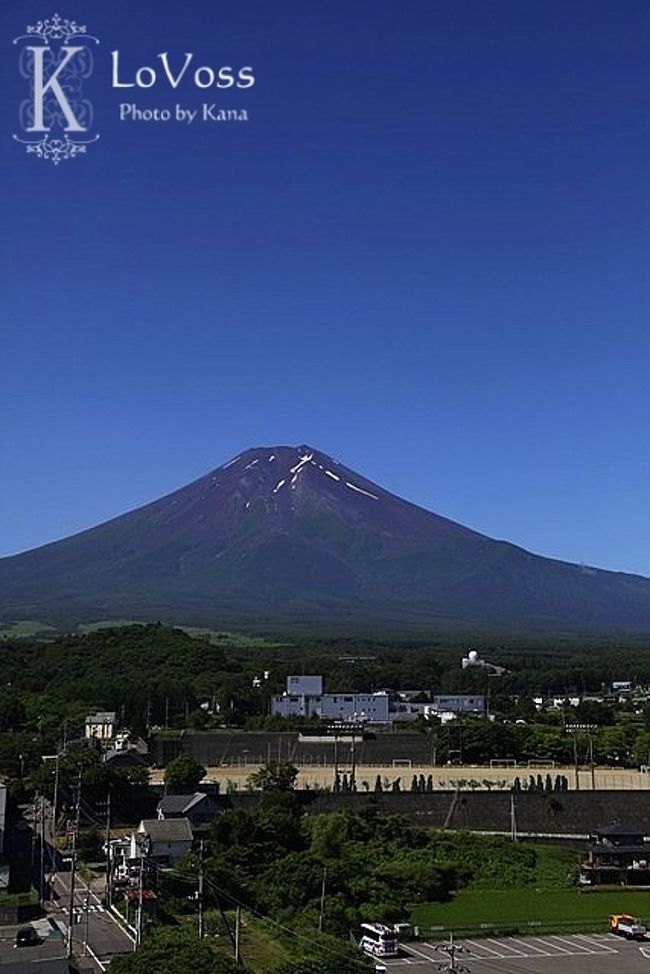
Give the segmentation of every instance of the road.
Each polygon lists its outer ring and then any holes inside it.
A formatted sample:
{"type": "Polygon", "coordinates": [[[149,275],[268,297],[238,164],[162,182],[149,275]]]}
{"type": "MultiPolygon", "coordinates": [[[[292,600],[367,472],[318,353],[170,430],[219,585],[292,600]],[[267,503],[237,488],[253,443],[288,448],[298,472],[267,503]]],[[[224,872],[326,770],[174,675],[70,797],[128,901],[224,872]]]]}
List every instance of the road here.
{"type": "MultiPolygon", "coordinates": [[[[77,874],[75,882],[73,913],[74,920],[73,929],[74,954],[79,955],[88,954],[97,962],[99,967],[105,970],[114,955],[132,952],[134,948],[134,939],[119,923],[112,912],[104,908],[99,898],[77,874]]],[[[50,888],[53,895],[48,905],[48,912],[62,925],[68,928],[71,872],[59,872],[53,877],[50,888]]]]}
{"type": "MultiPolygon", "coordinates": [[[[104,908],[99,897],[77,873],[73,909],[73,946],[75,955],[88,955],[94,960],[97,970],[105,970],[113,956],[134,951],[134,938],[122,927],[112,912],[104,908]]],[[[69,915],[71,871],[61,869],[61,855],[54,851],[50,827],[52,806],[48,803],[43,817],[45,824],[44,868],[50,883],[45,885],[49,893],[44,905],[46,912],[56,920],[58,925],[67,931],[69,924],[69,915]]],[[[40,828],[42,820],[37,807],[33,805],[24,810],[23,817],[30,827],[28,831],[20,833],[25,850],[24,858],[30,857],[34,864],[34,882],[37,887],[40,883],[39,852],[40,828]],[[35,847],[36,855],[30,854],[30,847],[35,847]]]]}

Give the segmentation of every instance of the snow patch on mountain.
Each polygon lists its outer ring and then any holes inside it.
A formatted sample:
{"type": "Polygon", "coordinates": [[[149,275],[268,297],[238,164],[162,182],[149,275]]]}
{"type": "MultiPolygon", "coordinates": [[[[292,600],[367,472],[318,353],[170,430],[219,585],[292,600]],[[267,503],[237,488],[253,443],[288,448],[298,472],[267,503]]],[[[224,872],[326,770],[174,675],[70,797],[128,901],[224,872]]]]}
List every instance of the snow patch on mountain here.
{"type": "Polygon", "coordinates": [[[380,500],[377,496],[351,483],[346,482],[346,486],[351,489],[364,495],[376,500],[380,500]]]}

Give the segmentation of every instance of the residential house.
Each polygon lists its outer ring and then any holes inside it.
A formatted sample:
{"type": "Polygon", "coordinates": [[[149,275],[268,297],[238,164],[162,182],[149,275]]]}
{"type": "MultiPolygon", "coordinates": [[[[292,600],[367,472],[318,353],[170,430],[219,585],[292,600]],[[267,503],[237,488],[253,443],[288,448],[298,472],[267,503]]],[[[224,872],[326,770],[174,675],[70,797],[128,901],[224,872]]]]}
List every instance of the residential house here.
{"type": "Polygon", "coordinates": [[[579,880],[582,885],[614,884],[619,885],[650,886],[650,838],[644,835],[641,828],[615,823],[595,830],[590,837],[590,843],[588,847],[588,858],[581,864],[579,880]]]}
{"type": "Polygon", "coordinates": [[[203,792],[196,792],[192,794],[169,795],[162,798],[157,807],[158,820],[167,821],[182,818],[186,818],[189,822],[193,834],[204,833],[214,818],[223,811],[223,805],[216,796],[210,795],[203,792]]]}
{"type": "Polygon", "coordinates": [[[116,712],[97,712],[86,717],[85,726],[85,737],[90,740],[107,741],[111,740],[115,737],[117,726],[116,712]]]}
{"type": "Polygon", "coordinates": [[[139,844],[144,836],[147,858],[160,866],[166,866],[171,865],[187,854],[192,849],[193,837],[191,826],[186,817],[166,819],[146,819],[141,821],[137,831],[132,837],[131,858],[135,859],[140,855],[139,844]]]}

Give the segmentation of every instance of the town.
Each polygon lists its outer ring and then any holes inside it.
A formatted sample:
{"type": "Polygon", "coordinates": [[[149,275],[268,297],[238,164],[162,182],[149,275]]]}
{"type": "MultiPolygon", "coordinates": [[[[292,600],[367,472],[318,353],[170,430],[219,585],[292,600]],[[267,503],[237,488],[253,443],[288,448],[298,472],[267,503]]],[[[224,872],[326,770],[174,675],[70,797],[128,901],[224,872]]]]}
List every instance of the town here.
{"type": "MultiPolygon", "coordinates": [[[[629,666],[613,665],[604,646],[600,686],[575,684],[575,648],[552,654],[549,668],[528,672],[529,655],[518,650],[442,646],[422,654],[385,645],[306,647],[287,643],[271,653],[264,640],[196,633],[159,626],[129,626],[36,643],[15,639],[3,665],[6,690],[0,694],[0,743],[3,856],[0,903],[7,928],[30,942],[20,957],[63,971],[74,958],[95,970],[129,970],[130,957],[146,956],[165,930],[191,951],[215,938],[222,962],[262,972],[267,951],[283,951],[271,924],[290,915],[290,929],[315,928],[338,943],[382,941],[369,955],[388,948],[372,924],[398,929],[401,947],[389,967],[452,936],[482,944],[486,929],[505,957],[534,930],[561,956],[589,955],[608,934],[608,916],[643,916],[642,890],[650,888],[650,814],[638,798],[650,785],[650,683],[632,646],[629,666]],[[345,877],[353,861],[370,898],[353,894],[345,877]],[[373,864],[355,847],[358,840],[366,850],[377,843],[373,864]],[[554,887],[525,905],[538,884],[554,887]],[[494,911],[502,896],[511,904],[507,916],[494,911]],[[56,672],[61,653],[70,663],[66,674],[56,672]],[[183,677],[167,680],[183,659],[183,677]],[[564,905],[562,921],[554,914],[558,896],[564,905]],[[487,882],[493,890],[489,905],[482,894],[487,882]]],[[[346,960],[357,970],[362,951],[346,960]]],[[[603,940],[602,952],[621,949],[603,940]]]]}

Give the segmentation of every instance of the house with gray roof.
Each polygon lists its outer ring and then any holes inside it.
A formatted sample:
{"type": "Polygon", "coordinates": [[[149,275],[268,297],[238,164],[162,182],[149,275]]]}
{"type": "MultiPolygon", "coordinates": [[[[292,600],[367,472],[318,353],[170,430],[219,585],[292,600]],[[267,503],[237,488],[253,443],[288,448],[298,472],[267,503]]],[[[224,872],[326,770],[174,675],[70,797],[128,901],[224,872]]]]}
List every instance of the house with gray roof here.
{"type": "Polygon", "coordinates": [[[168,795],[162,798],[157,807],[158,820],[170,820],[184,817],[188,819],[194,834],[205,832],[216,815],[220,814],[223,810],[222,805],[217,797],[200,792],[190,794],[168,795]]]}
{"type": "Polygon", "coordinates": [[[146,849],[146,857],[161,866],[170,865],[182,858],[192,849],[193,836],[189,821],[186,817],[165,820],[157,819],[145,819],[141,821],[136,832],[131,837],[133,847],[129,858],[138,859],[143,843],[146,849]]]}

